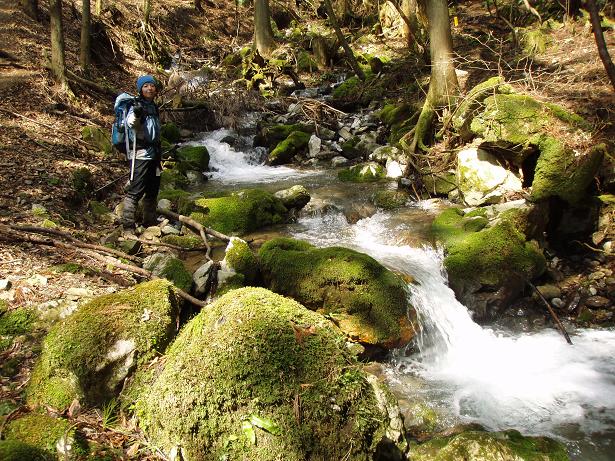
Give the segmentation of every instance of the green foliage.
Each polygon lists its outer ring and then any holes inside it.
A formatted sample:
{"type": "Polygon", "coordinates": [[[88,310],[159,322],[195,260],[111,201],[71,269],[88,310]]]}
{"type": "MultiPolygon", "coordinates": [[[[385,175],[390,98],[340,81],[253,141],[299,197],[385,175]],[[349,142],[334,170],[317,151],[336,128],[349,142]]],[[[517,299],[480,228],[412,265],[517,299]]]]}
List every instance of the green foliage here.
{"type": "Polygon", "coordinates": [[[286,218],[287,211],[280,200],[267,191],[256,189],[233,192],[230,196],[211,198],[203,198],[195,201],[197,206],[210,211],[206,214],[199,211],[194,212],[189,216],[206,226],[227,234],[243,234],[269,225],[282,223],[286,218]]]}

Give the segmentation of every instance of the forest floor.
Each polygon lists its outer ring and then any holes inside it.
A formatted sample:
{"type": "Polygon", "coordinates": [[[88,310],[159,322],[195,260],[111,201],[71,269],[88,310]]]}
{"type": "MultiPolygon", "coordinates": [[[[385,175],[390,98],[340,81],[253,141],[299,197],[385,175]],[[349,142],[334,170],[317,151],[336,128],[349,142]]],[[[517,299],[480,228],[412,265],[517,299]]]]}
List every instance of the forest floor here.
{"type": "MultiPolygon", "coordinates": [[[[95,197],[112,209],[120,200],[123,181],[111,182],[125,174],[126,166],[120,158],[106,156],[92,149],[81,137],[83,126],[93,125],[108,129],[113,119],[113,96],[73,84],[75,97],[68,97],[54,82],[44,64],[49,54],[49,19],[44,10],[40,21],[34,21],[18,9],[18,2],[0,0],[0,224],[41,224],[41,216],[33,211],[33,205],[42,204],[51,220],[84,239],[98,243],[101,235],[112,230],[113,224],[104,225],[94,219],[89,210],[88,202],[75,199],[72,173],[78,168],[87,168],[93,175],[95,197]]],[[[453,30],[459,68],[468,72],[464,80],[466,90],[483,80],[499,73],[537,99],[558,103],[583,116],[595,126],[595,141],[607,142],[614,153],[615,127],[615,94],[607,78],[587,22],[580,19],[553,30],[550,35],[552,42],[538,58],[515,59],[518,50],[510,49],[510,27],[483,9],[484,2],[477,1],[456,7],[457,25],[453,30]],[[476,46],[470,35],[485,37],[483,46],[476,46]]],[[[105,271],[105,267],[77,252],[60,251],[46,246],[2,241],[0,248],[0,280],[10,280],[12,288],[0,294],[9,311],[65,297],[75,287],[87,289],[93,295],[114,291],[131,278],[119,272],[118,279],[96,273],[56,273],[52,266],[75,261],[105,271]]],[[[181,63],[192,69],[205,65],[215,67],[225,55],[250,42],[252,33],[251,10],[245,6],[239,12],[234,1],[215,1],[202,16],[194,11],[189,1],[154,2],[153,21],[171,48],[181,53],[181,63]]],[[[140,27],[137,8],[131,2],[114,2],[117,7],[103,15],[105,24],[114,26],[97,36],[90,78],[132,92],[136,76],[157,71],[132,49],[129,35],[140,27]]],[[[0,401],[12,400],[19,407],[37,349],[36,345],[15,342],[9,350],[0,353],[0,362],[16,364],[9,376],[6,369],[0,367],[0,401]]],[[[80,19],[79,3],[65,2],[64,11],[67,68],[78,74],[80,19]]],[[[612,30],[607,36],[611,53],[615,52],[615,34],[612,30]]],[[[582,275],[571,273],[570,277],[580,283],[582,275]]]]}

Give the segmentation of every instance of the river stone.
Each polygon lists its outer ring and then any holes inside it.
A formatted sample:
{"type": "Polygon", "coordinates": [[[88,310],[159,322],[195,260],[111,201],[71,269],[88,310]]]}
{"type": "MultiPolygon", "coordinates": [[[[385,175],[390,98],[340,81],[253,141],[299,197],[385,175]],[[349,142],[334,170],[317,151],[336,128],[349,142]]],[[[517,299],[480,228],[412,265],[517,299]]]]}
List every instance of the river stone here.
{"type": "Polygon", "coordinates": [[[548,284],[549,285],[544,285],[538,286],[536,287],[539,292],[540,292],[545,299],[550,300],[554,298],[558,298],[561,296],[561,292],[560,288],[554,285],[548,284]]]}
{"type": "Polygon", "coordinates": [[[130,289],[96,298],[81,307],[74,313],[52,328],[43,343],[42,352],[35,366],[26,394],[28,405],[50,407],[62,412],[68,408],[75,398],[83,405],[100,405],[117,396],[124,380],[135,365],[145,362],[162,352],[175,333],[176,318],[179,312],[177,299],[169,282],[164,279],[140,284],[130,289]]]}
{"type": "Polygon", "coordinates": [[[226,294],[201,312],[185,326],[159,366],[154,383],[142,389],[134,407],[140,426],[150,441],[167,455],[180,452],[183,458],[195,461],[227,459],[303,461],[307,459],[334,460],[351,460],[386,459],[381,452],[384,446],[395,451],[398,459],[402,459],[406,447],[400,425],[401,421],[395,400],[386,387],[366,374],[344,346],[344,338],[330,321],[294,301],[261,288],[242,288],[226,294]]]}
{"type": "Polygon", "coordinates": [[[337,167],[348,164],[349,160],[342,156],[336,156],[331,159],[331,164],[333,167],[337,167]]]}
{"type": "Polygon", "coordinates": [[[496,157],[484,150],[472,146],[459,152],[457,158],[457,175],[459,187],[467,204],[471,206],[476,206],[488,203],[496,203],[502,201],[504,194],[511,192],[517,192],[522,190],[522,182],[518,177],[499,164],[496,157]]]}
{"type": "Polygon", "coordinates": [[[387,349],[401,347],[409,342],[415,334],[414,324],[416,315],[408,302],[405,282],[398,276],[369,256],[347,248],[336,247],[318,248],[304,241],[287,238],[276,238],[265,243],[260,249],[259,254],[264,285],[273,291],[293,298],[308,308],[331,316],[348,337],[365,345],[387,349]]]}
{"type": "Polygon", "coordinates": [[[599,296],[595,295],[597,296],[592,296],[588,298],[585,302],[586,306],[592,309],[598,309],[605,308],[611,305],[612,304],[610,300],[609,299],[602,296],[599,296]]]}
{"type": "Polygon", "coordinates": [[[321,150],[322,140],[317,136],[313,134],[312,134],[308,142],[308,157],[313,158],[317,157],[321,150]]]}
{"type": "Polygon", "coordinates": [[[149,271],[154,275],[161,278],[165,278],[173,283],[179,288],[184,291],[189,292],[192,284],[192,276],[187,270],[181,260],[174,256],[168,253],[156,253],[146,257],[143,261],[143,268],[149,271]]]}
{"type": "Polygon", "coordinates": [[[275,193],[274,192],[274,196],[281,200],[284,206],[288,209],[295,209],[300,210],[310,201],[311,197],[309,193],[306,188],[302,185],[295,185],[288,189],[282,190],[275,193]]]}
{"type": "Polygon", "coordinates": [[[200,266],[193,274],[193,280],[195,288],[194,291],[196,295],[202,295],[206,294],[208,286],[210,285],[211,273],[212,268],[214,264],[213,261],[208,261],[200,266]]]}
{"type": "Polygon", "coordinates": [[[386,177],[396,179],[402,177],[404,169],[397,161],[389,159],[386,163],[386,177]]]}

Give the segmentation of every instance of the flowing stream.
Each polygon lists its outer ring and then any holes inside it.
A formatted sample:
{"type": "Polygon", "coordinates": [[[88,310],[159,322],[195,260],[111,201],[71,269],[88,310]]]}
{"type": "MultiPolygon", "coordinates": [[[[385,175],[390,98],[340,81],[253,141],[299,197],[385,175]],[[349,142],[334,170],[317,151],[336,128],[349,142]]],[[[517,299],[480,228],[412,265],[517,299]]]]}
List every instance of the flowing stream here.
{"type": "Polygon", "coordinates": [[[386,365],[386,375],[395,393],[426,402],[449,424],[476,422],[492,430],[517,429],[527,435],[549,435],[567,444],[573,460],[604,461],[615,459],[615,330],[580,329],[570,333],[574,346],[569,346],[557,331],[548,329],[535,333],[520,333],[484,328],[473,322],[467,309],[457,301],[448,286],[442,263],[443,253],[429,244],[427,232],[435,211],[429,202],[414,204],[400,212],[388,213],[381,212],[350,225],[340,209],[357,202],[365,201],[378,185],[356,185],[338,184],[331,171],[301,170],[284,167],[267,167],[258,161],[262,153],[256,150],[236,151],[222,141],[229,131],[220,130],[205,134],[198,142],[208,146],[214,171],[205,188],[219,190],[256,186],[278,191],[295,184],[304,184],[312,195],[312,201],[338,204],[300,218],[297,223],[286,226],[282,232],[320,246],[346,246],[368,254],[395,271],[410,275],[416,282],[409,285],[410,300],[418,313],[422,330],[416,342],[419,352],[412,354],[398,350],[386,365]]]}

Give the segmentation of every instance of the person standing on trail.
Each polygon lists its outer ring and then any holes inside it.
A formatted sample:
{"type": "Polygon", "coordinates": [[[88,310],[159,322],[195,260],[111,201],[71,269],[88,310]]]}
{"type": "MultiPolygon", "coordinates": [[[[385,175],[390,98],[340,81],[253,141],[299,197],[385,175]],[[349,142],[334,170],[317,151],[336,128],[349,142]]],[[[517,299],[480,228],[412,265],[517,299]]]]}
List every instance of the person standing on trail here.
{"type": "Polygon", "coordinates": [[[134,232],[135,226],[135,211],[139,201],[143,196],[143,226],[146,227],[158,224],[156,211],[158,194],[160,185],[161,165],[161,126],[158,108],[154,101],[160,88],[159,82],[152,75],[145,75],[138,78],[136,84],[138,95],[134,103],[129,109],[126,119],[128,126],[136,134],[136,146],[127,153],[127,157],[130,163],[131,174],[123,204],[122,225],[125,232],[134,232]]]}

